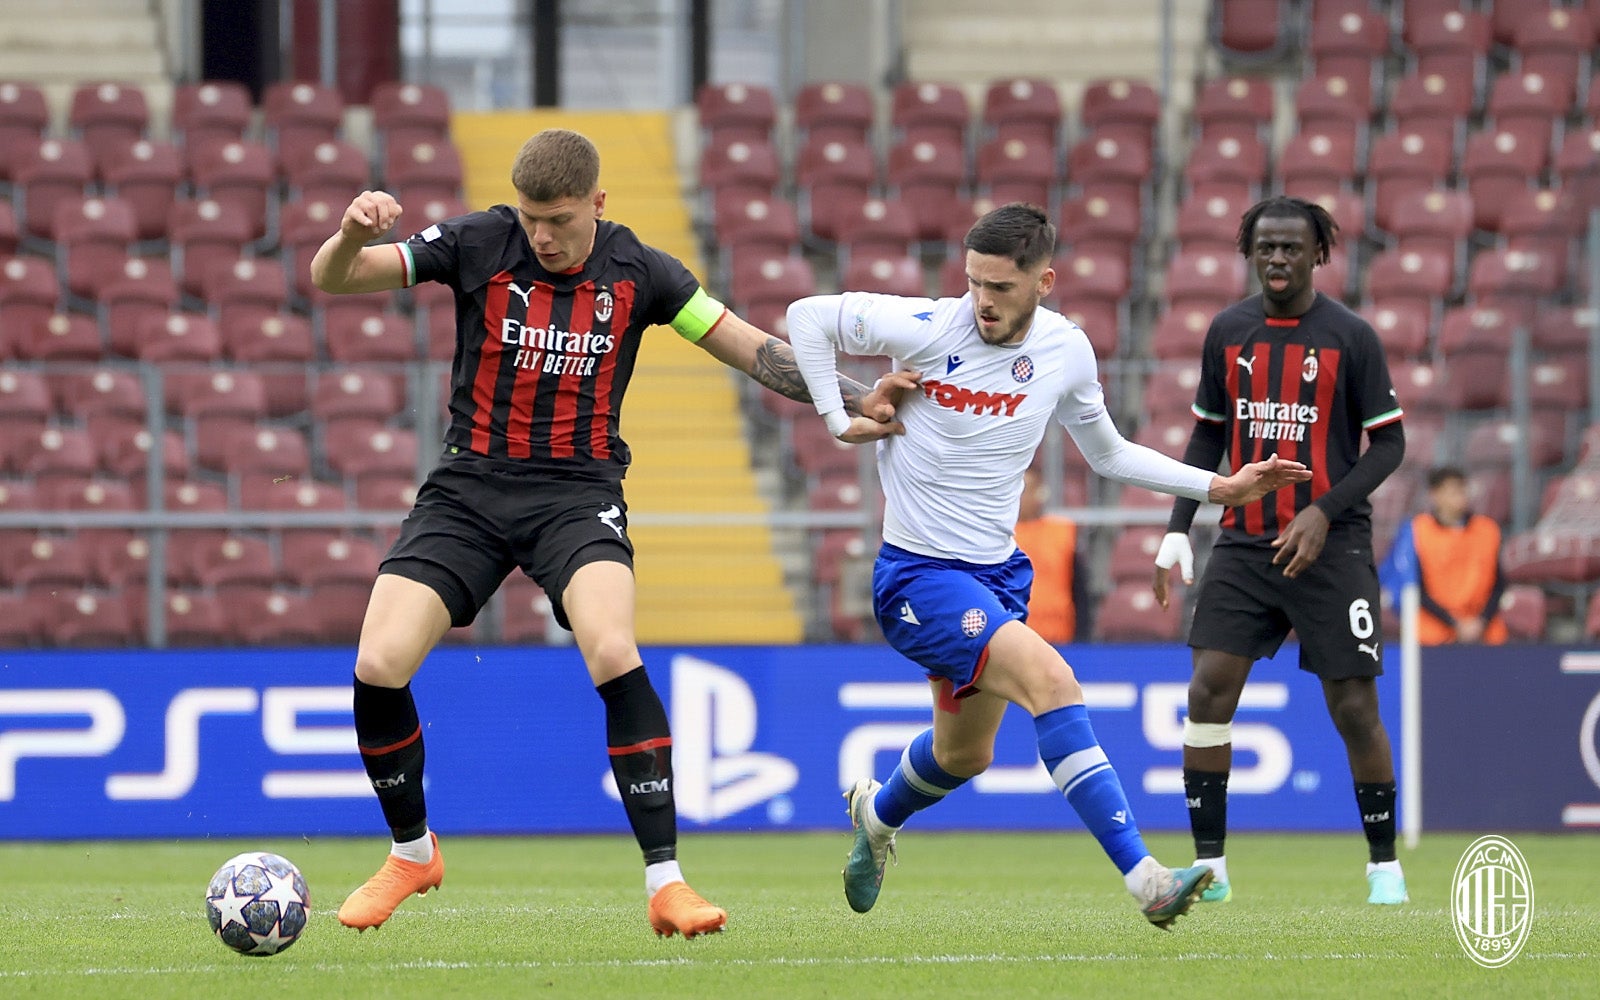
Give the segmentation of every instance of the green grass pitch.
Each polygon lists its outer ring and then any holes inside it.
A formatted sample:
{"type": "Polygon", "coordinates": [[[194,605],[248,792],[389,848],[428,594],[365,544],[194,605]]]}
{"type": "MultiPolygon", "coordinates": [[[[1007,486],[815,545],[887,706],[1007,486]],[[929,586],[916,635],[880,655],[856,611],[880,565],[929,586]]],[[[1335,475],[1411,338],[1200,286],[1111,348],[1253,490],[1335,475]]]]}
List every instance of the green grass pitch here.
{"type": "MultiPolygon", "coordinates": [[[[731,912],[727,933],[690,941],[657,939],[648,927],[636,849],[624,838],[444,838],[448,871],[442,891],[408,901],[385,927],[359,935],[335,922],[337,904],[382,860],[379,840],[0,844],[0,997],[597,997],[1121,997],[1592,997],[1600,978],[1600,843],[1593,835],[1512,836],[1528,860],[1537,897],[1533,926],[1524,952],[1505,969],[1482,970],[1463,955],[1452,932],[1448,898],[1453,869],[1470,835],[1434,834],[1403,856],[1412,902],[1396,909],[1366,906],[1361,836],[1237,835],[1229,840],[1235,899],[1226,905],[1200,905],[1166,934],[1143,922],[1113,869],[1087,835],[1075,829],[1055,835],[906,834],[876,910],[856,916],[845,905],[838,873],[848,845],[845,834],[688,836],[680,853],[696,887],[731,912]],[[301,866],[311,886],[313,914],[305,935],[290,950],[273,958],[240,958],[213,939],[203,915],[203,889],[216,865],[246,848],[281,852],[301,866]]],[[[1150,846],[1169,863],[1187,863],[1187,837],[1156,835],[1150,846]]]]}

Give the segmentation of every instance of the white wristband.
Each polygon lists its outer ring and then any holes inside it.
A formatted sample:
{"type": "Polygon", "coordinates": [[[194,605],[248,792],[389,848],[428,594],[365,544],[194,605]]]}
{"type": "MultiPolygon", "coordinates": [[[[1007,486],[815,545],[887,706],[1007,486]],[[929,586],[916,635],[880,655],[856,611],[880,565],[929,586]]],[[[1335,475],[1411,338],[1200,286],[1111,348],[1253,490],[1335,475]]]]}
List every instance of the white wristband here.
{"type": "Polygon", "coordinates": [[[837,438],[848,430],[851,424],[852,420],[845,410],[839,409],[821,415],[830,433],[837,438]]]}

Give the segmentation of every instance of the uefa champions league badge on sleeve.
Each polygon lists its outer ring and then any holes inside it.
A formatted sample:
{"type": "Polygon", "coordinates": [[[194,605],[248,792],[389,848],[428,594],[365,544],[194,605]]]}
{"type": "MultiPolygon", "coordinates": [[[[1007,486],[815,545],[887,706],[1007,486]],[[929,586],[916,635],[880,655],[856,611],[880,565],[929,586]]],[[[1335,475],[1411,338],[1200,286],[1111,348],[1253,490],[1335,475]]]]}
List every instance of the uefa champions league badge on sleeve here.
{"type": "Polygon", "coordinates": [[[1500,968],[1513,961],[1527,942],[1534,913],[1534,888],[1527,862],[1514,844],[1503,837],[1491,835],[1479,838],[1466,848],[1455,870],[1451,888],[1451,913],[1456,936],[1465,953],[1476,963],[1486,968],[1500,968]]]}

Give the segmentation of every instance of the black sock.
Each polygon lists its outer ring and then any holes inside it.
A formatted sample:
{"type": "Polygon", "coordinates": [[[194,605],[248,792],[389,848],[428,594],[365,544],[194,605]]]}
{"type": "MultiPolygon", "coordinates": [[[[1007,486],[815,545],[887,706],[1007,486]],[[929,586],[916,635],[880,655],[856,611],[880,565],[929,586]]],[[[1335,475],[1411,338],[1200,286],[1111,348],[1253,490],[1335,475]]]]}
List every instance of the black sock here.
{"type": "Polygon", "coordinates": [[[1379,783],[1355,783],[1355,792],[1372,863],[1396,861],[1396,826],[1394,804],[1396,792],[1396,782],[1391,781],[1379,783]]]}
{"type": "Polygon", "coordinates": [[[409,684],[398,689],[373,686],[356,679],[354,683],[354,715],[357,740],[365,769],[378,796],[383,813],[396,843],[419,839],[427,829],[422,777],[425,753],[419,721],[409,684]]]}
{"type": "Polygon", "coordinates": [[[627,815],[647,865],[676,859],[676,814],[671,782],[671,738],[665,710],[642,665],[628,673],[600,685],[597,689],[606,706],[608,754],[627,815]]]}
{"type": "Polygon", "coordinates": [[[1186,800],[1197,859],[1223,857],[1226,833],[1226,808],[1228,772],[1205,771],[1185,768],[1183,774],[1186,800]]]}

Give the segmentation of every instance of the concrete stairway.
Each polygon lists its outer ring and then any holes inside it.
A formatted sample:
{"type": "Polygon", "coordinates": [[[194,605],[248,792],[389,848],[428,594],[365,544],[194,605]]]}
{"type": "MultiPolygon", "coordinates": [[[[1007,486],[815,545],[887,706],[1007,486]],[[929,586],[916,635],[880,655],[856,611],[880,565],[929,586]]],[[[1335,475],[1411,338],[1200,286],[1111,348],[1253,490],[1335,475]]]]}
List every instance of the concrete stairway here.
{"type": "Polygon", "coordinates": [[[58,134],[64,131],[72,91],[84,81],[112,81],[139,84],[151,110],[152,130],[163,135],[170,116],[173,90],[163,49],[160,19],[149,0],[5,0],[0,5],[0,78],[36,83],[44,91],[52,109],[52,127],[58,134]]]}

